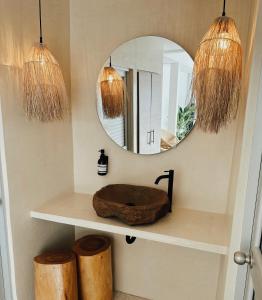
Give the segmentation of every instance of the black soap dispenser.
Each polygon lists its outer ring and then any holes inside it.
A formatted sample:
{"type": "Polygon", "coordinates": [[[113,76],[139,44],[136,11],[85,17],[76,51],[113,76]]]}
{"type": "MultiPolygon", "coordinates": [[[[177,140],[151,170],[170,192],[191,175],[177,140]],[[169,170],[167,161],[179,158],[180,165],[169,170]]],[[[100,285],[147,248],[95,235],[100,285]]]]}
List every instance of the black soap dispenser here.
{"type": "Polygon", "coordinates": [[[98,175],[103,176],[105,176],[108,172],[108,156],[105,155],[105,151],[106,150],[102,149],[98,151],[101,153],[100,157],[98,161],[98,175]]]}

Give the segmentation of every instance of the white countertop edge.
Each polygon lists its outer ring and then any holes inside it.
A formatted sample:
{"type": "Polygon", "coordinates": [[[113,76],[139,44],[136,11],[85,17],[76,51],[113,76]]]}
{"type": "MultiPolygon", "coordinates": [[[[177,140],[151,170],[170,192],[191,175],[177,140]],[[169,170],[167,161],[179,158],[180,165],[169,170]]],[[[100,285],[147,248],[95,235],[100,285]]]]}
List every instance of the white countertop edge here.
{"type": "Polygon", "coordinates": [[[185,239],[168,235],[160,234],[151,232],[147,232],[142,230],[113,225],[96,222],[92,221],[61,216],[33,211],[31,211],[30,214],[32,218],[55,222],[58,223],[70,225],[102,231],[112,233],[123,235],[134,236],[138,238],[155,241],[156,242],[164,243],[193,249],[213,253],[223,255],[227,255],[228,251],[228,247],[219,245],[200,242],[188,239],[185,239]]]}

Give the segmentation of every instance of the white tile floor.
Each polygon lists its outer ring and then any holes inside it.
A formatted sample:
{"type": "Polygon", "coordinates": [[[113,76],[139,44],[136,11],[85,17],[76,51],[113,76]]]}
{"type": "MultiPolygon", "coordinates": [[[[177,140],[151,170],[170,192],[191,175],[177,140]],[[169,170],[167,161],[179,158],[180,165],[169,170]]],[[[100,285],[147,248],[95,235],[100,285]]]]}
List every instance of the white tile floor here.
{"type": "Polygon", "coordinates": [[[118,292],[116,292],[114,296],[114,300],[147,300],[147,299],[134,296],[125,294],[118,292]]]}

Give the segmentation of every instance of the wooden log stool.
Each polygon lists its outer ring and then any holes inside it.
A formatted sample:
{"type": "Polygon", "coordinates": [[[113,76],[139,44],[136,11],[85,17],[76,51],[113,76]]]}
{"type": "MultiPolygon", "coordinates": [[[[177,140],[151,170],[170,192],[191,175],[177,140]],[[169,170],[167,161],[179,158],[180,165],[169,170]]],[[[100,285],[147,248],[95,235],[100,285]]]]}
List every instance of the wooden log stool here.
{"type": "Polygon", "coordinates": [[[38,256],[34,258],[35,280],[35,300],[78,300],[77,281],[76,262],[76,258],[75,254],[71,251],[56,251],[54,252],[48,252],[38,256]]]}
{"type": "Polygon", "coordinates": [[[107,237],[95,235],[90,235],[82,238],[76,241],[73,249],[77,256],[78,266],[79,280],[78,278],[79,286],[79,294],[81,300],[113,300],[112,287],[112,276],[111,253],[111,240],[107,237]]]}

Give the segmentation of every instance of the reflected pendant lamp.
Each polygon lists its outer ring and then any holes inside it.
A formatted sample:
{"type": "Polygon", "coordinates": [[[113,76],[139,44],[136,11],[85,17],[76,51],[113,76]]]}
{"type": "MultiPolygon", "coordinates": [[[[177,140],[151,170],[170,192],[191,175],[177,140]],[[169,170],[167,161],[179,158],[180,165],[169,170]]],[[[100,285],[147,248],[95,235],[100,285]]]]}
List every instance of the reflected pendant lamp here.
{"type": "Polygon", "coordinates": [[[43,42],[41,10],[41,0],[39,0],[39,14],[40,36],[40,42],[34,45],[25,61],[23,69],[24,93],[24,110],[26,115],[29,120],[38,120],[42,122],[47,122],[61,120],[68,114],[69,108],[68,100],[64,80],[59,64],[43,42]]]}
{"type": "Polygon", "coordinates": [[[193,77],[193,97],[195,98],[197,106],[197,121],[198,127],[204,131],[216,133],[223,127],[224,127],[236,117],[240,95],[242,68],[242,51],[240,37],[234,20],[226,15],[225,11],[226,1],[224,0],[222,16],[217,18],[206,33],[201,42],[195,58],[193,77]]]}
{"type": "Polygon", "coordinates": [[[104,67],[101,75],[100,82],[101,93],[102,101],[103,112],[107,118],[115,118],[120,116],[124,114],[124,83],[121,77],[118,73],[112,66],[111,61],[111,56],[110,59],[110,63],[109,67],[104,67]]]}

